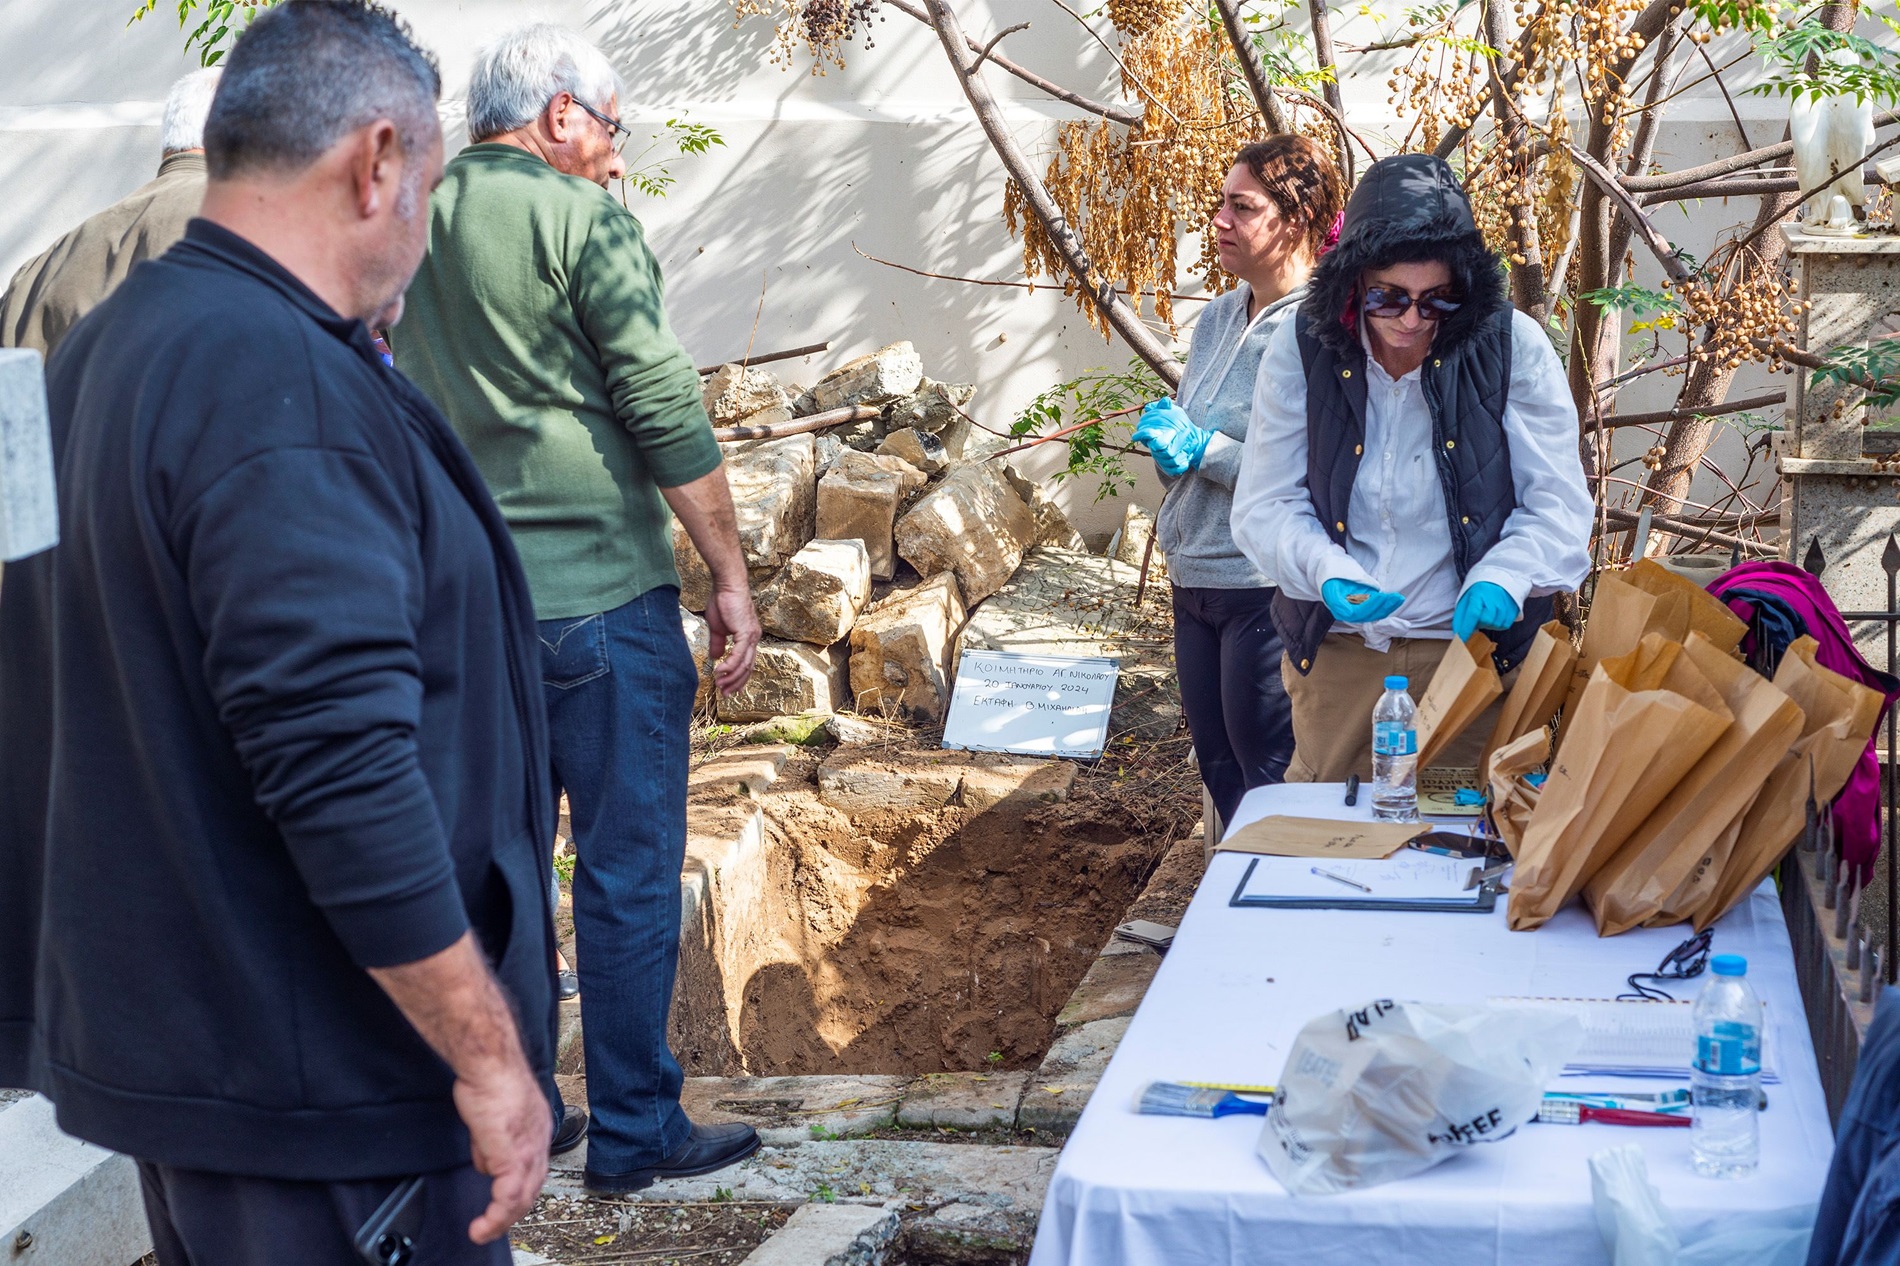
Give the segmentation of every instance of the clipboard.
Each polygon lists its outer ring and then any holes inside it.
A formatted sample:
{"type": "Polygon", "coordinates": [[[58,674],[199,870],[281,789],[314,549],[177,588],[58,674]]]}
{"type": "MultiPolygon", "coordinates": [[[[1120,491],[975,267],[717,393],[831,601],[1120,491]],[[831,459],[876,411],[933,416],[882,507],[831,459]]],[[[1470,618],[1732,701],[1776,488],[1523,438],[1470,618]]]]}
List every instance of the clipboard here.
{"type": "MultiPolygon", "coordinates": [[[[1376,888],[1363,894],[1350,891],[1350,885],[1341,882],[1339,895],[1317,895],[1310,890],[1314,885],[1305,882],[1289,886],[1309,890],[1284,893],[1254,891],[1256,874],[1264,864],[1282,869],[1297,865],[1311,868],[1311,859],[1259,857],[1250,860],[1229,902],[1230,908],[1329,909],[1463,913],[1489,913],[1494,911],[1502,876],[1494,876],[1469,893],[1451,897],[1381,896],[1376,888]]],[[[1414,858],[1434,856],[1403,849],[1389,863],[1411,853],[1414,858]]],[[[1348,864],[1342,861],[1325,868],[1336,872],[1348,864]]],[[[1453,865],[1473,866],[1470,861],[1453,861],[1453,865]]]]}

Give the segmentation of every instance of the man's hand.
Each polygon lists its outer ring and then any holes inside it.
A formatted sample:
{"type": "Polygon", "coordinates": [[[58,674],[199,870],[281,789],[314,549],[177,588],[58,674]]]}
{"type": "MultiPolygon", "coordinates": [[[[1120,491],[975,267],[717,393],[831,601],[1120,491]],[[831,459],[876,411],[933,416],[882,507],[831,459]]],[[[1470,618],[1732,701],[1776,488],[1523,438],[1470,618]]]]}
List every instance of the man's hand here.
{"type": "Polygon", "coordinates": [[[429,1045],[448,1063],[457,1078],[452,1091],[456,1107],[470,1134],[473,1165],[493,1179],[490,1206],[469,1226],[470,1239],[479,1244],[494,1241],[531,1208],[544,1182],[553,1127],[548,1102],[524,1057],[510,1006],[487,968],[472,931],[429,958],[386,968],[370,968],[370,973],[429,1045]]]}
{"type": "Polygon", "coordinates": [[[717,663],[714,682],[721,693],[731,695],[743,687],[752,670],[761,630],[753,606],[743,553],[737,536],[736,515],[723,466],[687,484],[661,489],[662,495],[685,528],[693,544],[707,564],[713,580],[713,591],[705,615],[710,631],[710,655],[717,663]]]}
{"type": "Polygon", "coordinates": [[[716,663],[714,674],[715,685],[721,694],[730,696],[743,687],[753,668],[761,630],[748,586],[737,591],[716,584],[704,615],[710,630],[710,656],[716,663]]]}
{"type": "Polygon", "coordinates": [[[553,1130],[547,1098],[523,1061],[518,1068],[500,1068],[480,1079],[458,1076],[453,1091],[456,1108],[471,1136],[472,1157],[475,1168],[493,1179],[490,1205],[469,1227],[470,1240],[484,1244],[499,1238],[534,1205],[547,1174],[548,1150],[553,1130]]]}

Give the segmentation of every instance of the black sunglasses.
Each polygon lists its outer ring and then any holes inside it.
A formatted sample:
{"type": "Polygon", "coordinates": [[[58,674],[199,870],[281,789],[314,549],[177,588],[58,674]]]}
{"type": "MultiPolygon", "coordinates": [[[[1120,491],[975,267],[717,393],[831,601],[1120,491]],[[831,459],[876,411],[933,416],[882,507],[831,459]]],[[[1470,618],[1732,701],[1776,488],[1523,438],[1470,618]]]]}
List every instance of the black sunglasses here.
{"type": "Polygon", "coordinates": [[[573,103],[609,129],[613,152],[618,155],[622,152],[630,135],[629,130],[617,119],[591,107],[577,97],[573,97],[573,103]]]}
{"type": "Polygon", "coordinates": [[[1417,298],[1400,288],[1375,286],[1365,289],[1363,309],[1368,315],[1384,318],[1398,318],[1416,303],[1421,318],[1428,321],[1437,321],[1458,311],[1462,305],[1460,300],[1445,293],[1431,292],[1417,298]]]}

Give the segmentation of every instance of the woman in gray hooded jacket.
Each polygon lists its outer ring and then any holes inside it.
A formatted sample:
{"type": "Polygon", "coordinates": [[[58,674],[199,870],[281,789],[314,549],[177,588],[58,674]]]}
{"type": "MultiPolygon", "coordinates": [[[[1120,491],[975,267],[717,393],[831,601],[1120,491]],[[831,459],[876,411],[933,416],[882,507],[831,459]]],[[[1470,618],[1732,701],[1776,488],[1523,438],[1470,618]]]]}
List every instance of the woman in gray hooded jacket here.
{"type": "Polygon", "coordinates": [[[1273,331],[1297,307],[1344,204],[1344,184],[1324,147],[1304,136],[1280,135],[1242,148],[1228,174],[1211,225],[1221,267],[1242,283],[1209,303],[1195,326],[1183,378],[1175,398],[1159,400],[1145,408],[1134,437],[1150,449],[1167,490],[1158,517],[1158,540],[1172,576],[1177,672],[1203,781],[1223,822],[1230,819],[1247,789],[1281,781],[1294,749],[1291,708],[1280,680],[1281,645],[1269,615],[1275,586],[1236,546],[1229,526],[1232,492],[1249,426],[1256,373],[1273,331]]]}

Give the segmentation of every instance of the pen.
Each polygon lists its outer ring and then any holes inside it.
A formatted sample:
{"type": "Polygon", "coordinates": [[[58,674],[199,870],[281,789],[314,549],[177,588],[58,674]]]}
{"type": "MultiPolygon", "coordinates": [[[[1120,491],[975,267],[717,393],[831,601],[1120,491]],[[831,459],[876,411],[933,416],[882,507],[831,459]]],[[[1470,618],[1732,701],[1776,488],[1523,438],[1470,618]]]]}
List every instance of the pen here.
{"type": "Polygon", "coordinates": [[[1372,890],[1367,886],[1334,873],[1313,866],[1310,871],[1314,875],[1326,878],[1369,894],[1372,890]]]}
{"type": "Polygon", "coordinates": [[[1346,785],[1344,800],[1345,806],[1355,806],[1360,784],[1360,777],[1356,773],[1349,776],[1346,785]]]}

